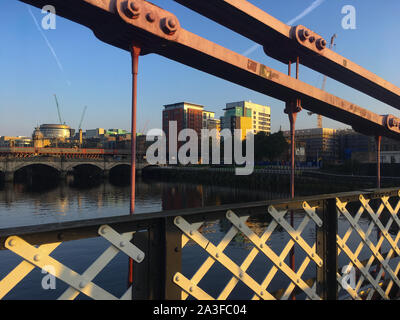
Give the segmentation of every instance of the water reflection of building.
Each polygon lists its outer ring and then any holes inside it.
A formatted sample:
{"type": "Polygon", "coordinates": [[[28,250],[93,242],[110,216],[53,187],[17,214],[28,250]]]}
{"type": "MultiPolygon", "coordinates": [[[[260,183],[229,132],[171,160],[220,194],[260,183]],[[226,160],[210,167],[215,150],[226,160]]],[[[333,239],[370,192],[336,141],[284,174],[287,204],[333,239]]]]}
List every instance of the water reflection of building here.
{"type": "MultiPolygon", "coordinates": [[[[245,223],[247,227],[251,229],[258,237],[262,236],[272,220],[272,217],[269,215],[260,215],[258,216],[250,217],[245,223]]],[[[242,232],[238,232],[235,236],[231,241],[230,245],[235,245],[235,244],[248,246],[250,248],[254,246],[247,236],[245,236],[242,232]]],[[[216,226],[218,226],[218,232],[224,235],[228,233],[231,228],[235,228],[231,222],[227,219],[221,219],[217,222],[216,226]]],[[[277,227],[273,233],[282,233],[282,228],[277,227]]],[[[269,240],[272,238],[270,236],[269,240]]]]}
{"type": "Polygon", "coordinates": [[[188,185],[177,184],[175,185],[168,185],[163,188],[162,195],[162,210],[170,210],[186,208],[200,207],[204,206],[203,190],[202,186],[188,185]]]}

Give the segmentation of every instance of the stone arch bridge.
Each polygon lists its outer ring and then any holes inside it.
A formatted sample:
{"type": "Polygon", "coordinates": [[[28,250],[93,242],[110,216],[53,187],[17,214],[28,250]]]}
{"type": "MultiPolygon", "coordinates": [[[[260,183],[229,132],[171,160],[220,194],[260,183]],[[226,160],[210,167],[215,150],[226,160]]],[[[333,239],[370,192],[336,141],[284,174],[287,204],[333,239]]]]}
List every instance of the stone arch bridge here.
{"type": "MultiPolygon", "coordinates": [[[[120,165],[130,165],[130,159],[76,159],[51,157],[45,158],[38,157],[38,158],[30,157],[32,158],[14,158],[12,159],[8,158],[0,159],[0,172],[4,172],[5,182],[12,182],[14,179],[14,173],[18,170],[33,165],[43,165],[54,168],[59,171],[61,177],[65,177],[67,173],[71,171],[76,167],[83,165],[90,165],[99,168],[103,172],[104,176],[108,176],[110,170],[120,165]]],[[[147,166],[147,163],[136,163],[136,169],[140,170],[147,166]]]]}

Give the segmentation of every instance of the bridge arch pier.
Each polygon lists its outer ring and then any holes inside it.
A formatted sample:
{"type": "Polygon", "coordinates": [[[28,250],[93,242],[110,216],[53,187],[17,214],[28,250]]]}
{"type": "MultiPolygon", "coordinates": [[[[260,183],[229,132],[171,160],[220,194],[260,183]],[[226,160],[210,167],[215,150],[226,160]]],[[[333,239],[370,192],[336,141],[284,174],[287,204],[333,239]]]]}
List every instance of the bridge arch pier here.
{"type": "Polygon", "coordinates": [[[14,171],[7,171],[3,172],[4,174],[4,181],[9,183],[10,182],[14,182],[14,171]]]}
{"type": "Polygon", "coordinates": [[[105,179],[109,179],[110,175],[110,169],[104,169],[103,172],[103,178],[105,179]]]}
{"type": "Polygon", "coordinates": [[[65,180],[67,177],[68,172],[64,170],[61,170],[60,173],[59,178],[60,176],[60,180],[65,180]]]}

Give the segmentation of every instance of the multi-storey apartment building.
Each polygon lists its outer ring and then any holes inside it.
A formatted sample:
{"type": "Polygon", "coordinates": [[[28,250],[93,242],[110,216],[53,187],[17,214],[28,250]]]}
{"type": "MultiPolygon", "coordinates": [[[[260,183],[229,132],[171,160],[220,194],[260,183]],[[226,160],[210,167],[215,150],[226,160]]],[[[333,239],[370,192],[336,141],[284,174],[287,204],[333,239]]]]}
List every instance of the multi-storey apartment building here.
{"type": "Polygon", "coordinates": [[[177,121],[177,130],[178,134],[181,130],[188,128],[195,130],[199,137],[201,136],[201,130],[203,127],[203,112],[204,107],[200,105],[195,104],[186,102],[181,102],[177,103],[164,105],[164,109],[162,115],[163,119],[162,120],[163,131],[164,131],[166,135],[168,141],[169,133],[169,121],[177,121]]]}
{"type": "Polygon", "coordinates": [[[228,103],[226,105],[224,116],[221,123],[222,128],[235,129],[242,129],[242,138],[244,138],[246,134],[246,130],[251,130],[253,134],[257,134],[259,132],[265,132],[270,135],[271,129],[271,122],[270,107],[257,104],[253,103],[249,101],[241,101],[228,103]]]}
{"type": "MultiPolygon", "coordinates": [[[[219,132],[221,128],[220,121],[221,120],[215,119],[215,113],[211,111],[206,111],[202,105],[185,102],[180,102],[178,103],[164,105],[162,124],[164,133],[166,134],[167,142],[167,152],[168,154],[169,139],[171,138],[169,130],[169,124],[172,120],[177,122],[177,133],[184,129],[192,129],[196,132],[199,139],[199,147],[201,142],[201,129],[217,129],[217,139],[219,139],[219,132]]],[[[177,147],[179,147],[186,142],[177,141],[177,147]]]]}

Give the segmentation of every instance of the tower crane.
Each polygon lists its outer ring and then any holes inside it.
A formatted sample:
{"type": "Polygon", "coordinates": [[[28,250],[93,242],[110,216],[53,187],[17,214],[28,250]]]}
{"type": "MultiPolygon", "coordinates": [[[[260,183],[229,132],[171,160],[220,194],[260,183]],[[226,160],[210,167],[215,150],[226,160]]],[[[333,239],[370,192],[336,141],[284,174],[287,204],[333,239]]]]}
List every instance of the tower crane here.
{"type": "MultiPolygon", "coordinates": [[[[323,127],[322,122],[322,115],[317,114],[317,126],[318,128],[322,128],[323,127]]],[[[331,37],[330,46],[329,44],[329,49],[333,49],[331,48],[335,45],[334,42],[335,38],[337,38],[337,35],[335,34],[331,37]]],[[[322,84],[321,89],[322,90],[324,91],[325,89],[327,79],[326,75],[324,75],[322,84]]],[[[312,112],[308,112],[308,115],[313,115],[313,113],[312,112]]]]}
{"type": "Polygon", "coordinates": [[[81,128],[83,121],[87,108],[87,106],[85,106],[83,110],[82,114],[78,128],[79,140],[79,145],[80,149],[82,147],[83,139],[82,129],[81,128]]]}
{"type": "Polygon", "coordinates": [[[60,111],[58,100],[56,94],[54,94],[55,99],[58,113],[58,116],[60,124],[63,124],[60,111]]]}
{"type": "Polygon", "coordinates": [[[79,125],[78,127],[78,131],[80,130],[82,125],[83,121],[87,108],[87,106],[85,106],[83,110],[79,125]]]}
{"type": "Polygon", "coordinates": [[[149,121],[150,120],[146,120],[146,121],[142,129],[141,128],[141,133],[145,134],[145,132],[147,128],[149,121]]]}

